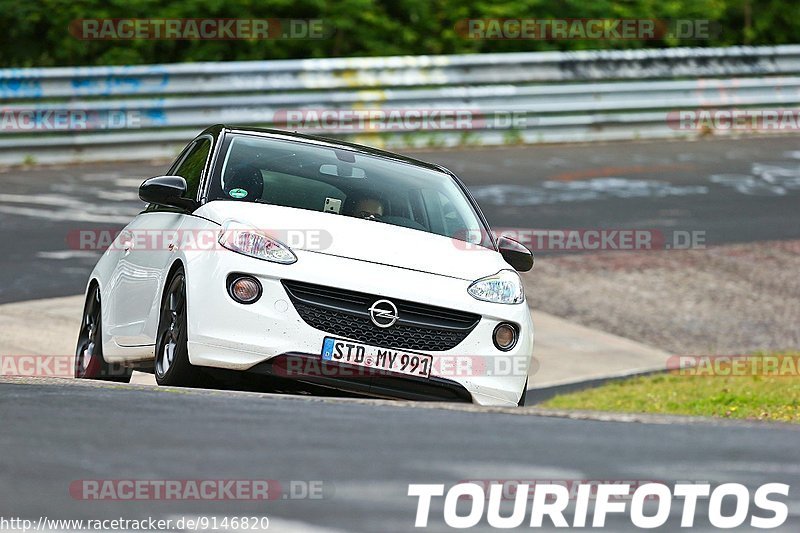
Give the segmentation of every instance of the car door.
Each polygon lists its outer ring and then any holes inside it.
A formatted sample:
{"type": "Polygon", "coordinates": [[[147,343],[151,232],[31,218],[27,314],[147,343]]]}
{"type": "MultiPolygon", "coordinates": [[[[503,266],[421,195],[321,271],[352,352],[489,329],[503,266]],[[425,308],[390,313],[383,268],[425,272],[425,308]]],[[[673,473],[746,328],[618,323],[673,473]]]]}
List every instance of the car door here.
{"type": "MultiPolygon", "coordinates": [[[[122,253],[114,273],[114,293],[110,334],[119,346],[141,346],[154,344],[160,306],[160,294],[166,282],[166,277],[179,243],[182,220],[189,215],[176,208],[151,205],[127,226],[119,236],[122,253]]],[[[197,139],[190,144],[169,173],[183,177],[187,183],[187,198],[196,199],[199,186],[211,151],[212,140],[209,135],[197,139]]]]}

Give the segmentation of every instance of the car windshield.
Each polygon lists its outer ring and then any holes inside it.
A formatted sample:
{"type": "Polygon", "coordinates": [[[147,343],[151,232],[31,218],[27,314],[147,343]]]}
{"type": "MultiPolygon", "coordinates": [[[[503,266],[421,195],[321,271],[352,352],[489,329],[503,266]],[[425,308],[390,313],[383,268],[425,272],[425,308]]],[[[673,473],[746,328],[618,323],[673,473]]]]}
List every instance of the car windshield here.
{"type": "Polygon", "coordinates": [[[341,149],[290,141],[239,134],[234,136],[225,153],[219,178],[212,182],[208,198],[261,203],[330,213],[334,215],[354,217],[441,235],[488,247],[493,246],[474,209],[455,180],[444,173],[400,162],[341,149]]]}

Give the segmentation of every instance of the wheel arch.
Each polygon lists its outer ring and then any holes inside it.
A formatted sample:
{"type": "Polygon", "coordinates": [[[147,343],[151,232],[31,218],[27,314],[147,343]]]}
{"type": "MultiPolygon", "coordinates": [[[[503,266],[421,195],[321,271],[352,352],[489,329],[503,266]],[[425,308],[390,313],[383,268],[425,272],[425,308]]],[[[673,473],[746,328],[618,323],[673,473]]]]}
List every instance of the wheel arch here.
{"type": "Polygon", "coordinates": [[[167,286],[168,286],[176,272],[180,269],[182,269],[184,273],[184,277],[187,277],[187,273],[186,268],[184,261],[180,258],[176,258],[171,264],[167,274],[164,279],[164,283],[162,284],[161,291],[159,299],[159,310],[163,304],[167,286]]]}
{"type": "Polygon", "coordinates": [[[102,295],[102,287],[98,278],[93,276],[88,281],[84,292],[84,296],[88,296],[89,292],[95,287],[98,287],[101,291],[102,295]]]}
{"type": "MultiPolygon", "coordinates": [[[[85,288],[83,302],[83,306],[85,306],[91,292],[96,288],[98,291],[101,308],[101,321],[107,320],[107,316],[105,314],[107,311],[106,307],[102,305],[104,300],[103,295],[103,289],[99,279],[95,276],[91,276],[85,288]]],[[[102,328],[103,336],[100,338],[105,347],[106,340],[105,335],[106,335],[105,328],[102,328]]],[[[83,307],[82,312],[83,314],[83,307]]]]}

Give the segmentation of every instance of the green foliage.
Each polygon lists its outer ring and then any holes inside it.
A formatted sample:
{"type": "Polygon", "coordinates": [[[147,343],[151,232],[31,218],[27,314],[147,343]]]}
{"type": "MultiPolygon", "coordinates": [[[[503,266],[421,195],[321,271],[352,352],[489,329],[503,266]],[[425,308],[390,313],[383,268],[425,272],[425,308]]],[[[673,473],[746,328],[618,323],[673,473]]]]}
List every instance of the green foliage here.
{"type": "Polygon", "coordinates": [[[4,29],[0,39],[0,67],[64,66],[73,65],[111,65],[234,60],[501,52],[578,49],[779,44],[795,42],[800,34],[800,18],[791,15],[798,10],[798,0],[594,0],[426,0],[27,0],[0,0],[0,16],[4,29]],[[276,18],[321,19],[334,33],[325,39],[224,40],[81,40],[70,34],[68,28],[74,20],[97,18],[276,18]],[[456,29],[456,24],[466,18],[531,18],[535,19],[614,18],[652,19],[671,21],[677,19],[708,19],[716,22],[721,32],[707,40],[684,40],[668,37],[657,40],[488,40],[466,39],[456,29]]]}

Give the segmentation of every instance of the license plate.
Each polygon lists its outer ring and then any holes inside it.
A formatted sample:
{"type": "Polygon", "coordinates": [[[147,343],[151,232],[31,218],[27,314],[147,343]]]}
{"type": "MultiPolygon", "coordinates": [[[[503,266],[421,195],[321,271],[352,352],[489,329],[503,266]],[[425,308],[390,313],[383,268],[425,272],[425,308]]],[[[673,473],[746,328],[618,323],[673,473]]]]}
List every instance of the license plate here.
{"type": "Polygon", "coordinates": [[[383,348],[331,337],[325,337],[322,352],[322,360],[329,361],[394,372],[420,377],[429,378],[434,357],[428,355],[383,348]]]}

